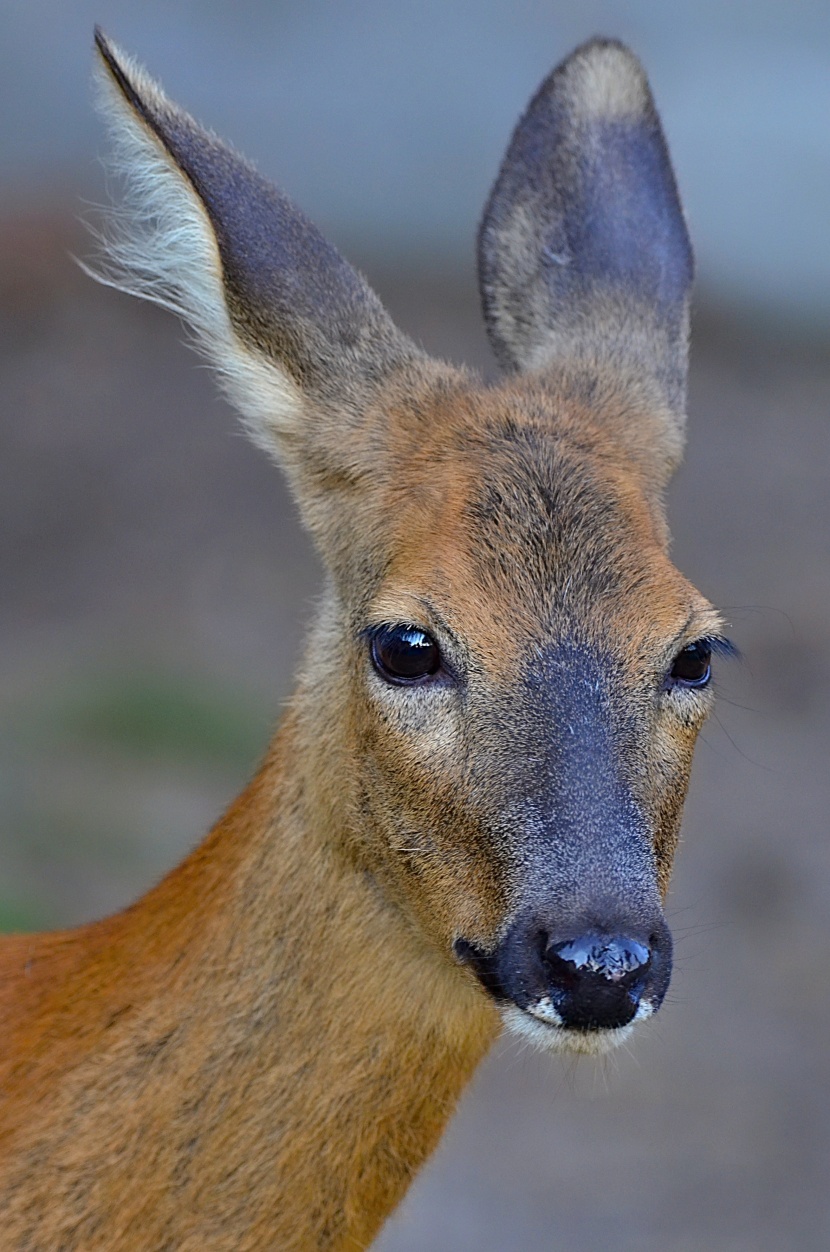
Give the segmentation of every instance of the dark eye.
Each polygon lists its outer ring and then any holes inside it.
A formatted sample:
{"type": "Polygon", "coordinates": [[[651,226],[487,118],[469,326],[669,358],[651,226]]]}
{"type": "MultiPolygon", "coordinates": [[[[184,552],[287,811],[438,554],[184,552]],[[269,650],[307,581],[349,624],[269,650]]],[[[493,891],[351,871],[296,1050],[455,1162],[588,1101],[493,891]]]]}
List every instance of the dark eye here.
{"type": "Polygon", "coordinates": [[[687,646],[679,652],[675,659],[670,672],[670,681],[682,686],[699,688],[707,684],[711,675],[711,659],[712,649],[708,640],[701,640],[687,646]]]}
{"type": "Polygon", "coordinates": [[[436,674],[441,666],[441,654],[437,643],[428,633],[413,625],[380,626],[373,634],[371,641],[371,657],[376,670],[385,680],[401,684],[414,683],[436,674]]]}

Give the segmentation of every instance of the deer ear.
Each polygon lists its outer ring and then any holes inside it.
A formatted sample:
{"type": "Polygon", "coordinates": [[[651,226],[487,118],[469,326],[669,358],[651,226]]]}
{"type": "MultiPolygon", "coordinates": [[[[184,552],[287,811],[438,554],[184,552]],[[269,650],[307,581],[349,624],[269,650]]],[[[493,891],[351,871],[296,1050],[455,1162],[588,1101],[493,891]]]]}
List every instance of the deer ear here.
{"type": "Polygon", "coordinates": [[[101,63],[102,111],[115,139],[114,166],[125,183],[124,204],[113,213],[100,264],[91,272],[103,281],[175,311],[194,329],[198,345],[214,365],[255,440],[291,464],[309,438],[343,449],[374,391],[386,375],[419,353],[393,323],[372,290],[296,207],[244,159],[166,98],[158,86],[96,30],[96,43],[101,63]]]}
{"type": "Polygon", "coordinates": [[[499,360],[508,369],[542,369],[556,362],[574,361],[652,378],[677,423],[682,422],[687,358],[688,300],[693,268],[692,252],[663,133],[643,69],[630,51],[618,42],[595,40],[577,49],[544,82],[516,128],[484,214],[479,235],[479,278],[488,333],[499,360]]]}

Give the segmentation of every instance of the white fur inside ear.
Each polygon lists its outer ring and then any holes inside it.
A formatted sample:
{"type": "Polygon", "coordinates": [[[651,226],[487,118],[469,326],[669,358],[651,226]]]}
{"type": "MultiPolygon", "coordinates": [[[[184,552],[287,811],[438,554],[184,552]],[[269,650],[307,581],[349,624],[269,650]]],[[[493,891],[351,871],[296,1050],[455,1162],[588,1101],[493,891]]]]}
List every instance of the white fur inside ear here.
{"type": "MultiPolygon", "coordinates": [[[[246,347],[233,329],[226,305],[219,252],[209,218],[193,188],[157,138],[122,95],[103,66],[98,72],[98,107],[111,133],[114,148],[105,168],[124,183],[119,203],[108,210],[103,230],[93,230],[102,252],[93,264],[81,267],[96,280],[139,298],[149,300],[177,314],[193,330],[195,347],[210,360],[231,403],[237,408],[252,439],[272,454],[279,451],[279,434],[295,431],[302,416],[303,396],[295,382],[276,363],[246,347]]],[[[175,111],[153,80],[130,59],[117,52],[118,59],[140,96],[161,113],[175,111]]]]}

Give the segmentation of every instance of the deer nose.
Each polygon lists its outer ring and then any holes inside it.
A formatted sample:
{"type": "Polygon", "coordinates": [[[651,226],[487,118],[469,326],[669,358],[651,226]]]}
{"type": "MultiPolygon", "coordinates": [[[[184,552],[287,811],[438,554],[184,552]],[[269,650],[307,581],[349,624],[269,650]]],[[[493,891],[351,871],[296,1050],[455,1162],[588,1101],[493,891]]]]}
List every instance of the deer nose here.
{"type": "MultiPolygon", "coordinates": [[[[629,1024],[637,1011],[642,993],[652,968],[652,948],[629,936],[592,933],[568,940],[550,943],[544,931],[540,936],[541,955],[553,1001],[564,1026],[571,1029],[588,1030],[617,1028],[629,1024]]],[[[657,943],[657,935],[651,937],[653,945],[657,943]]]]}
{"type": "Polygon", "coordinates": [[[453,948],[458,959],[472,968],[484,988],[499,1002],[512,1004],[548,1024],[582,1033],[626,1027],[638,1014],[644,1018],[659,1009],[671,977],[672,937],[661,913],[655,909],[650,922],[604,928],[597,924],[550,927],[550,921],[532,915],[517,919],[491,953],[459,936],[453,948]]]}

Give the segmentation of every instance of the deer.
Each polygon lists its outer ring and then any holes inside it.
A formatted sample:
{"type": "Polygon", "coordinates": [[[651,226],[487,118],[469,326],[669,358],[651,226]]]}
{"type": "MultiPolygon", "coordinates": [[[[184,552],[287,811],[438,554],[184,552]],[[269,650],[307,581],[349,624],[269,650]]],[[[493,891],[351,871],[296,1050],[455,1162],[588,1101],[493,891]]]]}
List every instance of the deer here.
{"type": "Polygon", "coordinates": [[[643,68],[623,43],[599,37],[575,49],[544,81],[517,125],[479,225],[478,268],[485,325],[502,372],[493,381],[429,357],[395,324],[366,282],[279,189],[170,100],[144,71],[96,29],[99,89],[125,191],[95,271],[102,281],[171,310],[186,322],[255,441],[282,465],[327,573],[294,694],[255,777],[197,849],[138,901],[114,916],[67,931],[5,937],[0,946],[0,1241],[5,1249],[345,1252],[368,1248],[433,1150],[473,1073],[503,1029],[547,1050],[602,1055],[660,1009],[670,980],[673,947],[664,909],[696,737],[713,703],[712,657],[730,649],[720,614],[671,564],[664,492],[683,451],[692,252],[664,135],[643,68]]]}

